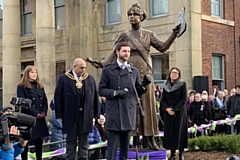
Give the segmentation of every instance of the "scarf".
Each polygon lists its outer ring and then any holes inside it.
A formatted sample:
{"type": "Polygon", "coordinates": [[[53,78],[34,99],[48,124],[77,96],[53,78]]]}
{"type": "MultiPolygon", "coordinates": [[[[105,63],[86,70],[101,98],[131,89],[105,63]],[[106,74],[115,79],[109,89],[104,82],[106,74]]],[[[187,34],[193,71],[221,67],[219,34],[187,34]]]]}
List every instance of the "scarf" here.
{"type": "Polygon", "coordinates": [[[173,84],[173,86],[171,86],[171,82],[170,81],[166,81],[166,82],[163,87],[168,93],[173,92],[180,88],[181,86],[182,88],[182,86],[185,82],[181,79],[178,80],[178,81],[173,84]]]}
{"type": "Polygon", "coordinates": [[[216,98],[216,102],[218,105],[220,109],[224,107],[224,104],[222,100],[220,100],[217,96],[216,98]]]}

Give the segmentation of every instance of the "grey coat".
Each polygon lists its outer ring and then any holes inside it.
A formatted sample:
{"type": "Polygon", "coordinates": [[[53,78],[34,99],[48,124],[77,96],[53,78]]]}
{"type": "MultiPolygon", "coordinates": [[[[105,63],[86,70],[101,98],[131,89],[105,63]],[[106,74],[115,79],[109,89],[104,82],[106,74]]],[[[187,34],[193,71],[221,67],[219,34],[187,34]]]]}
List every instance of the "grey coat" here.
{"type": "MultiPolygon", "coordinates": [[[[122,131],[133,130],[134,130],[136,126],[136,119],[137,103],[131,79],[128,71],[126,67],[123,71],[119,66],[116,61],[113,62],[104,66],[100,80],[99,87],[99,95],[102,96],[106,97],[106,126],[105,124],[106,130],[122,131]],[[127,88],[129,92],[126,98],[125,99],[117,98],[119,97],[114,97],[114,90],[125,89],[123,88],[127,88]]],[[[139,95],[143,94],[145,91],[142,87],[141,85],[139,73],[137,68],[130,64],[132,71],[132,77],[135,84],[138,94],[139,95]]]]}

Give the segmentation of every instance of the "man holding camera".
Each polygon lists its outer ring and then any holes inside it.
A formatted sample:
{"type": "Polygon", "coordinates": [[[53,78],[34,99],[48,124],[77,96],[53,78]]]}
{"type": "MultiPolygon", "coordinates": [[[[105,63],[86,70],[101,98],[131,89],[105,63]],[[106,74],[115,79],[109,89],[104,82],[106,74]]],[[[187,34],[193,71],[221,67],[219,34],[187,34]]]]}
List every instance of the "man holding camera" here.
{"type": "MultiPolygon", "coordinates": [[[[0,160],[12,160],[19,155],[24,151],[24,147],[25,147],[28,141],[24,140],[23,138],[19,138],[19,141],[17,142],[15,142],[17,137],[20,135],[20,132],[17,127],[13,125],[14,126],[11,126],[9,133],[3,136],[3,141],[1,145],[0,154],[0,160]]],[[[6,114],[12,114],[12,108],[10,107],[5,107],[3,110],[3,115],[6,114]]]]}
{"type": "Polygon", "coordinates": [[[130,63],[128,62],[130,57],[130,45],[126,42],[121,42],[117,45],[116,50],[117,60],[111,63],[104,66],[100,80],[99,87],[99,95],[106,97],[106,127],[108,139],[108,149],[107,156],[109,160],[114,160],[116,155],[116,150],[120,141],[120,158],[118,159],[125,160],[128,158],[128,150],[131,131],[135,129],[136,125],[137,97],[134,92],[134,87],[135,87],[139,96],[146,92],[146,86],[151,83],[151,77],[145,75],[142,85],[141,84],[140,75],[138,69],[130,63]]]}

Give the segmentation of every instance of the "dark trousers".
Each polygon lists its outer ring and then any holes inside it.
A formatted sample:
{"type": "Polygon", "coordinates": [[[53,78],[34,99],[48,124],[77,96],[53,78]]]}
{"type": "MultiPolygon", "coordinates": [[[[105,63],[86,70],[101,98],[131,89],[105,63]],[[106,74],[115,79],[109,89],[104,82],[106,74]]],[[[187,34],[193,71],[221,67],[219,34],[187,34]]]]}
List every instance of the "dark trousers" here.
{"type": "Polygon", "coordinates": [[[227,133],[227,124],[222,124],[224,125],[217,125],[216,127],[216,131],[218,134],[222,134],[220,133],[225,134],[227,133]]]}
{"type": "Polygon", "coordinates": [[[84,133],[83,130],[83,114],[84,113],[80,112],[80,118],[78,122],[75,122],[73,130],[70,134],[67,134],[66,141],[66,159],[69,160],[75,160],[76,151],[77,141],[78,143],[78,160],[87,160],[88,158],[88,133],[84,133]]]}
{"type": "Polygon", "coordinates": [[[235,127],[236,127],[237,134],[240,134],[240,121],[236,121],[235,127]]]}
{"type": "MultiPolygon", "coordinates": [[[[43,140],[41,139],[35,139],[34,141],[35,145],[36,157],[37,160],[41,160],[42,158],[42,148],[43,140]]],[[[27,145],[26,145],[24,150],[22,154],[21,155],[21,159],[23,160],[27,160],[28,158],[28,148],[29,144],[27,142],[27,145]]]]}
{"type": "Polygon", "coordinates": [[[102,155],[102,159],[105,159],[106,157],[106,147],[102,147],[100,148],[96,148],[94,151],[93,159],[96,160],[98,160],[100,157],[100,152],[102,155]]]}
{"type": "Polygon", "coordinates": [[[127,160],[128,158],[128,152],[129,144],[131,133],[131,131],[116,131],[108,130],[107,133],[108,137],[107,152],[107,159],[110,160],[115,160],[116,158],[116,153],[119,142],[120,142],[120,153],[119,160],[127,160]]]}

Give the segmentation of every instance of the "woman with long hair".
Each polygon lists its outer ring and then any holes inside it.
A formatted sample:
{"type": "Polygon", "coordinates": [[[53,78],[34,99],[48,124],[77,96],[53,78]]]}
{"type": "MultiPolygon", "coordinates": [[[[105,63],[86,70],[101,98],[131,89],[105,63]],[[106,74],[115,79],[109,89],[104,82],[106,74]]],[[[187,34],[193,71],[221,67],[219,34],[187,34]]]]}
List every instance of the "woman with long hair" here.
{"type": "Polygon", "coordinates": [[[179,69],[175,67],[174,67],[170,70],[168,78],[163,88],[162,101],[162,105],[164,109],[165,116],[164,117],[164,132],[163,147],[166,149],[170,150],[171,152],[170,160],[174,160],[175,158],[175,152],[178,148],[179,152],[179,159],[182,160],[184,159],[183,154],[184,148],[188,148],[188,143],[187,112],[186,104],[187,96],[187,89],[186,84],[181,78],[181,73],[179,69]]]}
{"type": "MultiPolygon", "coordinates": [[[[45,117],[46,117],[48,108],[48,104],[46,95],[44,90],[44,86],[40,83],[37,68],[34,66],[27,66],[24,71],[21,81],[17,84],[17,97],[26,98],[32,100],[32,106],[28,109],[22,107],[21,110],[20,108],[21,112],[22,113],[36,117],[36,124],[32,129],[32,133],[30,133],[29,138],[29,139],[33,141],[35,145],[36,156],[37,160],[41,160],[42,158],[42,150],[43,138],[50,135],[49,134],[48,129],[45,117]]],[[[21,156],[23,160],[27,160],[28,158],[28,144],[27,144],[24,151],[21,155],[21,156]]]]}

